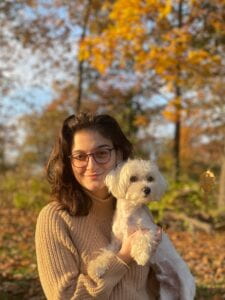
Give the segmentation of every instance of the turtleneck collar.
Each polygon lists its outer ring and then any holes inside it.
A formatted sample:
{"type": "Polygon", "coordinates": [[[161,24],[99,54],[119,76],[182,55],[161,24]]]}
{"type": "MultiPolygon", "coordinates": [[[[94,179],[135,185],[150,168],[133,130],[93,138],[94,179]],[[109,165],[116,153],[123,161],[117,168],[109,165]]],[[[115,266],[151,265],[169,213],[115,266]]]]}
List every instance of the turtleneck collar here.
{"type": "Polygon", "coordinates": [[[108,194],[108,196],[104,198],[100,197],[99,197],[95,195],[90,191],[83,187],[83,191],[90,197],[91,197],[92,200],[103,202],[107,201],[110,197],[111,199],[111,194],[108,194]]]}
{"type": "Polygon", "coordinates": [[[101,199],[103,198],[98,197],[92,193],[88,190],[84,188],[83,187],[84,192],[92,199],[93,203],[90,214],[91,213],[93,214],[98,218],[108,218],[112,216],[114,212],[114,198],[110,193],[107,198],[101,199]]]}

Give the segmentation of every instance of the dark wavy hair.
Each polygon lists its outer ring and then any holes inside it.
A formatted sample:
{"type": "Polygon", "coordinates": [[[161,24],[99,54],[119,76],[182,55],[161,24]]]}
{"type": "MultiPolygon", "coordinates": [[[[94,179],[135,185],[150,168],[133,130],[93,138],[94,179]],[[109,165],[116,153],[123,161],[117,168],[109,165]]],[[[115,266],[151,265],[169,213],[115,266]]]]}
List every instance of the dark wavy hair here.
{"type": "Polygon", "coordinates": [[[88,214],[92,205],[92,200],[84,192],[81,186],[76,179],[73,173],[70,159],[73,143],[74,136],[79,130],[86,129],[90,129],[96,131],[106,138],[112,141],[113,147],[121,152],[122,156],[122,160],[126,160],[132,156],[133,147],[122,131],[116,120],[112,117],[106,114],[94,115],[84,112],[77,115],[71,115],[65,119],[48,161],[47,166],[47,178],[51,186],[52,195],[52,199],[56,201],[60,204],[60,209],[63,209],[69,212],[70,215],[83,216],[88,214]]]}

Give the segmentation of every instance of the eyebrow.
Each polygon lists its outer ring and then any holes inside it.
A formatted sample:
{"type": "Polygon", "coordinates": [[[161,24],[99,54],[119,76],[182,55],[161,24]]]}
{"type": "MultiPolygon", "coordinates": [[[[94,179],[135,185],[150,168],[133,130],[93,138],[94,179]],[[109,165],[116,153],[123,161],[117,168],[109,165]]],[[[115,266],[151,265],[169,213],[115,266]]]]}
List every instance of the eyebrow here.
{"type": "MultiPolygon", "coordinates": [[[[92,152],[99,149],[104,148],[112,148],[114,147],[107,144],[103,144],[101,145],[100,145],[95,148],[90,152],[92,152]]],[[[87,153],[85,151],[81,150],[77,149],[79,150],[74,150],[72,153],[72,154],[82,152],[83,153],[87,153]]]]}

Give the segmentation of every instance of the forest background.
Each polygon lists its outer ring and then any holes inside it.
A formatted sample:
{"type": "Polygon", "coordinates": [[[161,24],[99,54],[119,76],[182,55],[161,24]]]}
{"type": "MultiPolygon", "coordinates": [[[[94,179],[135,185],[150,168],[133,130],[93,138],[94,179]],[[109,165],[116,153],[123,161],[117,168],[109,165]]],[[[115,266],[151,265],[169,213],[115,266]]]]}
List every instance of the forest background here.
{"type": "Polygon", "coordinates": [[[0,138],[0,188],[1,198],[0,271],[0,299],[44,299],[37,277],[37,270],[34,249],[34,231],[37,214],[49,200],[49,187],[45,178],[44,168],[62,121],[66,116],[83,110],[114,115],[135,147],[136,155],[156,160],[170,185],[163,200],[151,206],[157,222],[161,222],[195,275],[198,287],[196,299],[225,299],[225,281],[223,276],[225,269],[225,243],[222,239],[225,227],[225,73],[225,1],[175,0],[90,0],[24,0],[18,1],[0,0],[0,138]]]}

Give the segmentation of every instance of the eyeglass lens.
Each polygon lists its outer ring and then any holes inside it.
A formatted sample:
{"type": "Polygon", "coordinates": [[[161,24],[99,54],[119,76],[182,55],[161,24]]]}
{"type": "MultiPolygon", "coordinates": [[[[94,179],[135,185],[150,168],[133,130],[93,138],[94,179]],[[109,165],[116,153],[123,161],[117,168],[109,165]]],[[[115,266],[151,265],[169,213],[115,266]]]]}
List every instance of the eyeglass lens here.
{"type": "Polygon", "coordinates": [[[114,149],[100,149],[92,153],[87,154],[85,153],[80,153],[72,156],[73,162],[75,166],[80,167],[86,166],[88,162],[90,156],[92,156],[96,162],[102,164],[107,163],[110,159],[111,155],[111,151],[114,149]]]}

